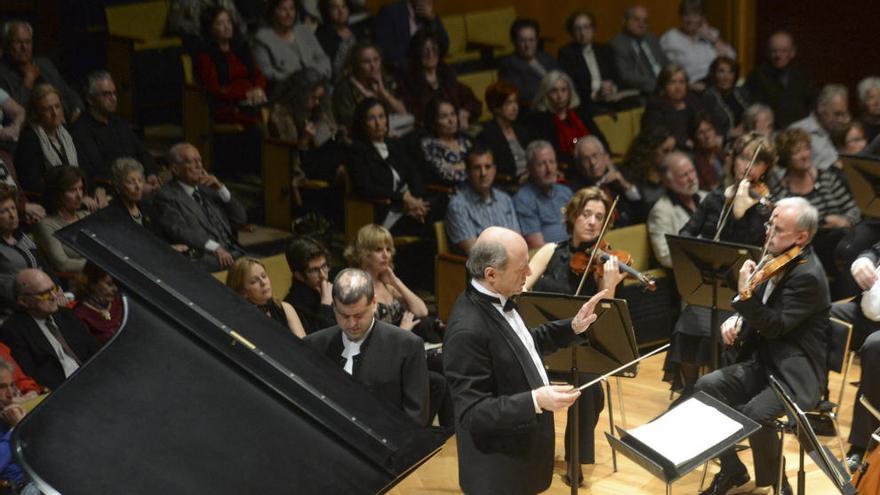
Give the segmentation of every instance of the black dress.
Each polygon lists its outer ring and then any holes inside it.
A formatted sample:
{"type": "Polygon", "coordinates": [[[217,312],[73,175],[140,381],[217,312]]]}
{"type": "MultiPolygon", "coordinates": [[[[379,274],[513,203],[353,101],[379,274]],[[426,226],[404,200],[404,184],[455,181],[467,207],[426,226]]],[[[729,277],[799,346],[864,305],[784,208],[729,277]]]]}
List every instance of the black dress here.
{"type": "MultiPolygon", "coordinates": [[[[542,277],[533,286],[534,291],[558,293],[571,295],[577,290],[581,277],[573,273],[569,267],[570,261],[575,250],[571,248],[569,241],[558,243],[542,277]]],[[[595,462],[594,433],[600,414],[604,407],[604,393],[601,386],[594,386],[585,390],[580,401],[579,412],[580,427],[579,450],[581,464],[591,464],[595,462]]],[[[588,276],[581,293],[588,296],[595,294],[599,290],[593,276],[588,276]]],[[[596,375],[581,373],[579,381],[585,383],[595,378],[596,375]]],[[[566,380],[569,373],[560,373],[558,378],[566,380]]],[[[566,459],[568,459],[569,442],[565,441],[566,459]]],[[[569,433],[568,423],[566,429],[566,439],[569,433]]],[[[589,245],[580,247],[588,249],[589,245]]]]}
{"type": "Polygon", "coordinates": [[[285,333],[289,333],[289,322],[282,306],[273,300],[269,300],[266,304],[256,306],[270,318],[278,322],[284,327],[285,333]]]}

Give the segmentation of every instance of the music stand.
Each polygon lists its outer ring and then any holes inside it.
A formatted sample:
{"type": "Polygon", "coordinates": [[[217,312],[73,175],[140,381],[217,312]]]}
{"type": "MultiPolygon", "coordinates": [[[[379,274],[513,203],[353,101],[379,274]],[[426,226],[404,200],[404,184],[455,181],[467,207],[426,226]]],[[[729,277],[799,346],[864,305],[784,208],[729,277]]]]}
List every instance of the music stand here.
{"type": "MultiPolygon", "coordinates": [[[[603,375],[639,358],[638,349],[626,301],[618,299],[603,299],[595,308],[597,319],[589,328],[589,341],[560,350],[545,358],[545,364],[550,370],[563,372],[570,371],[572,386],[579,387],[579,372],[603,375]],[[581,369],[578,363],[585,363],[581,369]]],[[[527,327],[533,328],[546,322],[571,318],[590,297],[538,292],[526,292],[517,299],[518,311],[527,327]]],[[[579,447],[579,401],[576,401],[568,410],[569,432],[569,452],[568,475],[573,494],[577,492],[580,462],[579,447]]],[[[637,364],[618,372],[615,376],[634,377],[639,369],[637,364]]],[[[610,385],[606,382],[606,388],[609,398],[609,419],[611,431],[615,430],[611,404],[610,385]]],[[[617,471],[616,454],[612,452],[613,469],[617,471]]]]}
{"type": "MultiPolygon", "coordinates": [[[[771,374],[769,378],[770,384],[785,407],[788,417],[794,419],[799,445],[798,495],[804,495],[805,489],[804,454],[806,450],[810,457],[820,468],[832,482],[842,495],[857,495],[857,491],[851,483],[851,478],[845,467],[833,455],[828,448],[820,443],[805,414],[787,393],[780,382],[771,374]]],[[[782,459],[780,458],[780,484],[782,474],[782,459]]],[[[784,454],[780,448],[780,457],[784,454]]],[[[784,430],[782,434],[784,439],[784,430]]]]}
{"type": "Polygon", "coordinates": [[[839,155],[843,165],[843,173],[847,180],[851,192],[856,203],[864,216],[874,218],[880,218],[880,199],[878,195],[880,191],[880,159],[865,156],[845,155],[839,155]]]}
{"type": "Polygon", "coordinates": [[[737,293],[738,270],[746,260],[751,259],[758,263],[761,255],[760,248],[739,244],[666,234],[666,239],[670,250],[676,284],[682,300],[688,304],[703,307],[708,307],[711,311],[710,323],[712,339],[712,369],[718,369],[720,325],[717,314],[721,309],[732,311],[731,300],[737,293]]]}

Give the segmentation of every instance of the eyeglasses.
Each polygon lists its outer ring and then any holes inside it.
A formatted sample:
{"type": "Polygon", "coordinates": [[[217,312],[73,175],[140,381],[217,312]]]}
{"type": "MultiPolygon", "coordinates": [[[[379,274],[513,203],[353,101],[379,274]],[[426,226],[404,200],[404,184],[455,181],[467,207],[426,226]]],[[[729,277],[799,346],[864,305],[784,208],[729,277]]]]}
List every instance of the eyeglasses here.
{"type": "Polygon", "coordinates": [[[24,294],[22,295],[33,297],[39,300],[44,301],[48,301],[54,298],[57,293],[61,288],[57,285],[53,285],[52,287],[44,291],[38,293],[24,294]]]}
{"type": "Polygon", "coordinates": [[[329,272],[330,268],[329,264],[325,263],[324,264],[318,267],[314,267],[306,269],[306,274],[309,275],[314,275],[318,274],[322,272],[329,272]]]}

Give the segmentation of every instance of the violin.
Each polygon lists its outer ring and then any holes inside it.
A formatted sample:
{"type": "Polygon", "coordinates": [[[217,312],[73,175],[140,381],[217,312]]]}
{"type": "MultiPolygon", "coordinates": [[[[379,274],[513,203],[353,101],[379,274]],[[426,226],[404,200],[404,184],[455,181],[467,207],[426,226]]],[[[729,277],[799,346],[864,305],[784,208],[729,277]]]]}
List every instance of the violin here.
{"type": "Polygon", "coordinates": [[[801,247],[796,245],[776,256],[764,256],[748,278],[744,296],[749,298],[757,286],[769,280],[778,274],[783,270],[792,262],[798,259],[801,252],[801,247]]]}
{"type": "Polygon", "coordinates": [[[591,266],[587,266],[590,260],[590,256],[584,251],[578,251],[573,254],[569,264],[570,268],[575,275],[582,276],[588,271],[600,279],[604,276],[604,270],[603,265],[612,255],[618,258],[620,272],[626,273],[636,279],[644,289],[652,292],[656,290],[656,282],[646,275],[636,270],[631,266],[634,261],[633,256],[628,251],[622,250],[615,250],[602,239],[595,248],[596,252],[591,266]]]}

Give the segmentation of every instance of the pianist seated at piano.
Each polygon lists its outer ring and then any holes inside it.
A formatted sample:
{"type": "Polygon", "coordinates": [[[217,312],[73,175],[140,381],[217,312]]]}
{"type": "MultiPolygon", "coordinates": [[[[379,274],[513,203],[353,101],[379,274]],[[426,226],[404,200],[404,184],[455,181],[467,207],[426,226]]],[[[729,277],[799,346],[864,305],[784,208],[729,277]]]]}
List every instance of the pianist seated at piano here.
{"type": "Polygon", "coordinates": [[[274,296],[271,281],[262,262],[255,258],[246,256],[238,259],[234,262],[228,273],[226,281],[228,287],[240,295],[246,300],[255,306],[268,317],[279,323],[284,330],[288,331],[301,339],[306,335],[302,324],[293,306],[285,301],[277,301],[274,296]]]}

